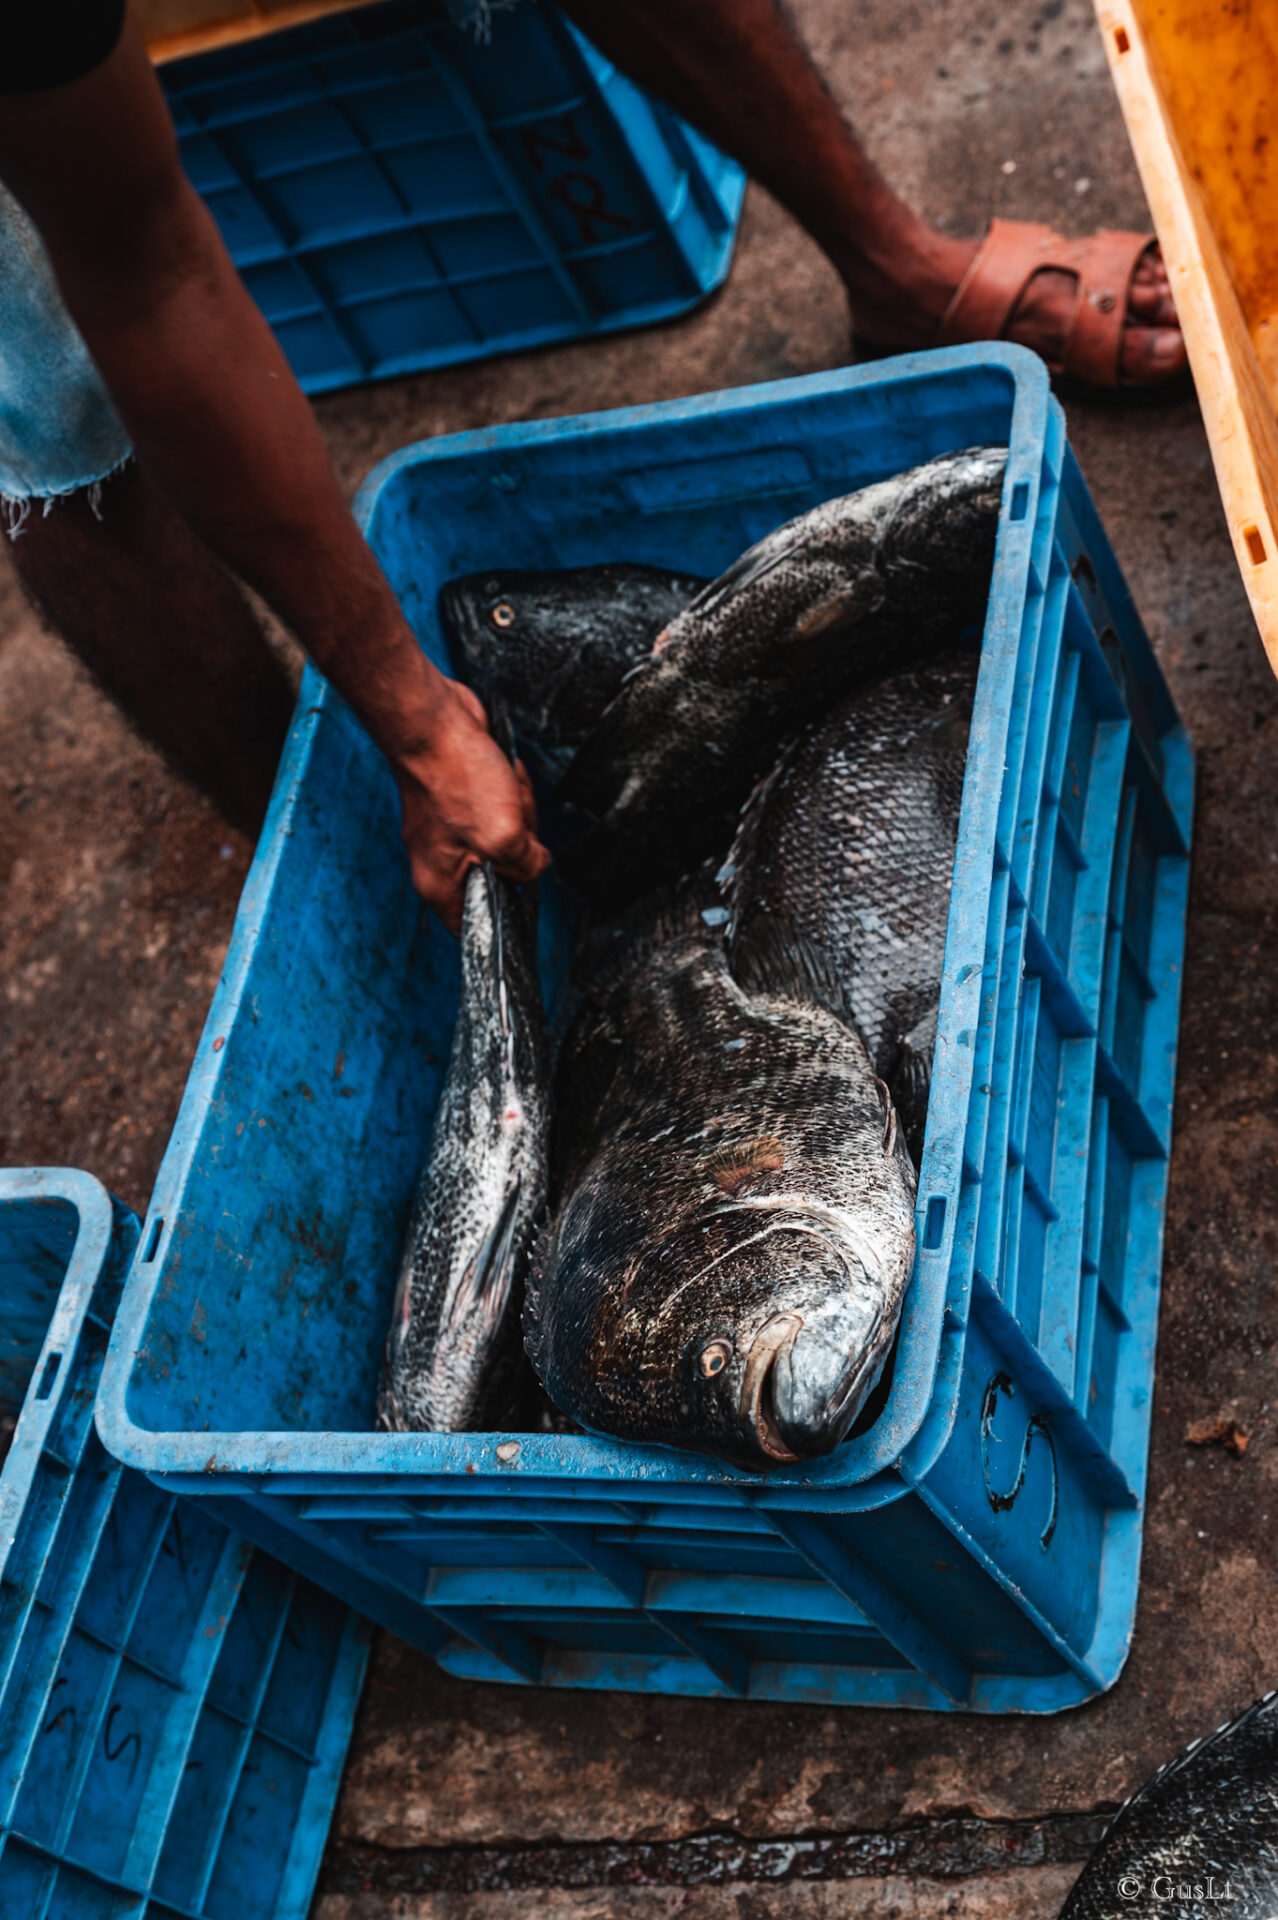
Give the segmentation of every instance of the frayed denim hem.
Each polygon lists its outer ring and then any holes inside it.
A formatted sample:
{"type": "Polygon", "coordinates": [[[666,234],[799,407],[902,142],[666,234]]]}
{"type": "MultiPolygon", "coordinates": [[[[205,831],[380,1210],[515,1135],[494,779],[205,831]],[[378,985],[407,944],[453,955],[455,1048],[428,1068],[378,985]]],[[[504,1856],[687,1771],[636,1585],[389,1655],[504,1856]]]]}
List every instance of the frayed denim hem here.
{"type": "Polygon", "coordinates": [[[59,501],[84,493],[91,511],[98,520],[102,519],[101,502],[103,485],[127,467],[134,456],[130,449],[105,472],[45,494],[19,494],[0,490],[0,521],[9,540],[14,541],[22,534],[37,502],[41,508],[41,517],[47,517],[59,501]]]}
{"type": "Polygon", "coordinates": [[[473,27],[476,43],[487,44],[491,39],[493,13],[511,11],[522,0],[445,0],[445,7],[456,25],[473,27]]]}

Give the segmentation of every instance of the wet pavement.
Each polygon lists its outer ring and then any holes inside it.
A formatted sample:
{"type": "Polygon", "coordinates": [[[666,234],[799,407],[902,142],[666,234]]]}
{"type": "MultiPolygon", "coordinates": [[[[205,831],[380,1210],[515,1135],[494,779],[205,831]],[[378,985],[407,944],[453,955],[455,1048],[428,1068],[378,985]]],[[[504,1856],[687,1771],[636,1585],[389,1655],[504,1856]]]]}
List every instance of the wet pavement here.
{"type": "MultiPolygon", "coordinates": [[[[1271,1359],[1278,1314],[1278,990],[1270,961],[1278,901],[1278,698],[1237,580],[1193,396],[1153,404],[1065,397],[1071,436],[1199,753],[1199,797],[1142,1594],[1131,1662],[1109,1696],[1065,1715],[1029,1720],[550,1692],[461,1683],[387,1637],[375,1656],[317,1902],[317,1920],[518,1920],[536,1913],[596,1920],[875,1916],[875,1920],[1039,1920],[1055,1914],[1103,1816],[1181,1742],[1212,1727],[1278,1679],[1278,1593],[1270,1547],[1278,1508],[1278,1394],[1271,1359]],[[1220,1414],[1246,1430],[1245,1453],[1185,1442],[1190,1424],[1220,1414]]],[[[84,1165],[139,1207],[145,1203],[224,950],[249,850],[140,746],[23,608],[6,570],[0,589],[0,1163],[84,1165]]],[[[895,182],[954,231],[977,232],[988,212],[1052,219],[1069,231],[1142,220],[1141,196],[1088,7],[1074,0],[1031,7],[796,0],[795,8],[839,98],[895,182]]],[[[849,356],[847,320],[838,283],[818,252],[759,190],[750,190],[736,263],[723,295],[678,326],[329,397],[318,409],[345,481],[406,441],[460,428],[643,401],[838,365],[849,356]]]]}

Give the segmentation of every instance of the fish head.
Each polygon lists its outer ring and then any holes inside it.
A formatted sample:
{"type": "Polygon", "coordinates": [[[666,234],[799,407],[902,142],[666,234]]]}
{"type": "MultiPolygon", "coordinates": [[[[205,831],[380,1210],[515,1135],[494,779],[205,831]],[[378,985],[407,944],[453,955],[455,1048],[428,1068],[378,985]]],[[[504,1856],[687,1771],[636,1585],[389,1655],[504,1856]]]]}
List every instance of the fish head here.
{"type": "Polygon", "coordinates": [[[667,1395],[677,1409],[680,1438],[748,1467],[776,1467],[829,1453],[841,1442],[879,1376],[896,1326],[889,1302],[898,1299],[913,1253],[912,1237],[898,1235],[895,1245],[853,1232],[834,1212],[785,1199],[775,1207],[734,1206],[712,1209],[709,1219],[678,1230],[679,1248],[658,1242],[642,1262],[662,1271],[667,1291],[647,1321],[640,1371],[656,1401],[667,1395]],[[672,1288],[668,1283],[676,1266],[689,1269],[672,1288]]]}
{"type": "Polygon", "coordinates": [[[468,681],[482,685],[492,682],[495,653],[505,647],[532,642],[545,629],[547,610],[538,603],[546,597],[544,587],[539,594],[535,575],[491,572],[468,575],[449,581],[441,588],[439,597],[441,624],[460,667],[464,667],[468,681]]]}
{"type": "Polygon", "coordinates": [[[564,706],[577,726],[593,725],[629,670],[648,654],[655,639],[703,583],[696,577],[625,563],[552,571],[498,569],[457,577],[441,586],[439,598],[440,621],[458,667],[473,685],[499,685],[515,708],[532,712],[547,705],[564,706]]]}

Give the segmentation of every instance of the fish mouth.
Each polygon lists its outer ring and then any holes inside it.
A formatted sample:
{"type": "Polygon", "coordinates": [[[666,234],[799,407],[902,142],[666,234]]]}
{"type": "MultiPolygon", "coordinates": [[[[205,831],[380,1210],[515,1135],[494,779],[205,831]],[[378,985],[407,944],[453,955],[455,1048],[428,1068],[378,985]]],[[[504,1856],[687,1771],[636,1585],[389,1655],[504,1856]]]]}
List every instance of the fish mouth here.
{"type": "Polygon", "coordinates": [[[841,1442],[878,1376],[885,1356],[880,1338],[882,1315],[876,1313],[869,1324],[855,1330],[822,1328],[819,1314],[809,1322],[801,1338],[796,1336],[778,1356],[772,1407],[781,1443],[806,1458],[830,1452],[841,1442]]]}
{"type": "Polygon", "coordinates": [[[481,618],[473,605],[464,580],[455,580],[444,583],[439,592],[440,622],[453,659],[454,671],[465,661],[475,669],[482,670],[486,663],[492,642],[481,618]]]}
{"type": "Polygon", "coordinates": [[[773,1316],[759,1331],[751,1345],[743,1375],[739,1403],[739,1414],[769,1459],[781,1464],[794,1464],[800,1457],[785,1445],[776,1416],[775,1375],[778,1358],[796,1339],[803,1326],[803,1318],[794,1312],[773,1316]]]}

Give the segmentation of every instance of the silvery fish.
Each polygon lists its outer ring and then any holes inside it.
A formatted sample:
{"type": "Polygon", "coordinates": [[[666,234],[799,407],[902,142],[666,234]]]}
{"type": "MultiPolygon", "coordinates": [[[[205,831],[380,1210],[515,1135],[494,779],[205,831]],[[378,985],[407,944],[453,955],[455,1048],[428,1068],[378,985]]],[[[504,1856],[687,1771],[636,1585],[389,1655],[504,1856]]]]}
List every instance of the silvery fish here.
{"type": "Polygon", "coordinates": [[[521,1364],[520,1314],[529,1246],[545,1206],[549,1130],[549,1068],[544,1016],[535,960],[535,907],[528,896],[481,864],[467,878],[460,940],[461,988],[450,1056],[403,1251],[384,1363],[377,1424],[386,1430],[486,1430],[501,1423],[512,1401],[521,1364]]]}
{"type": "Polygon", "coordinates": [[[916,1164],[921,1157],[969,732],[980,654],[957,648],[856,695],[795,739],[749,800],[723,876],[733,915],[729,952],[750,944],[776,919],[824,952],[837,978],[852,1025],[865,1042],[878,1075],[889,1084],[916,1164]]]}
{"type": "Polygon", "coordinates": [[[1065,1901],[1060,1920],[1201,1920],[1208,1914],[1230,1915],[1230,1920],[1271,1920],[1278,1911],[1278,1693],[1270,1692],[1241,1714],[1161,1768],[1121,1809],[1065,1901]]]}
{"type": "Polygon", "coordinates": [[[953,454],[818,507],[766,536],[669,623],[581,749],[560,785],[560,799],[595,816],[597,822],[560,860],[563,875],[598,907],[624,903],[726,846],[736,813],[786,737],[858,687],[910,666],[953,641],[980,615],[989,588],[1006,452],[991,446],[953,454]]]}
{"type": "Polygon", "coordinates": [[[537,1374],[556,1405],[587,1429],[632,1440],[705,1450],[756,1470],[826,1453],[841,1441],[877,1379],[891,1346],[914,1255],[915,1176],[888,1095],[859,1039],[829,1006],[839,991],[817,955],[775,934],[738,953],[734,978],[722,942],[693,896],[634,911],[581,987],[582,1002],[564,1044],[557,1074],[556,1198],[534,1258],[525,1311],[525,1340],[537,1374]]]}
{"type": "Polygon", "coordinates": [[[458,672],[486,700],[495,694],[505,701],[521,751],[532,770],[551,782],[557,781],[619,690],[627,673],[649,654],[656,636],[706,584],[705,578],[626,562],[544,572],[495,570],[456,578],[442,587],[439,603],[441,624],[458,672]]]}

